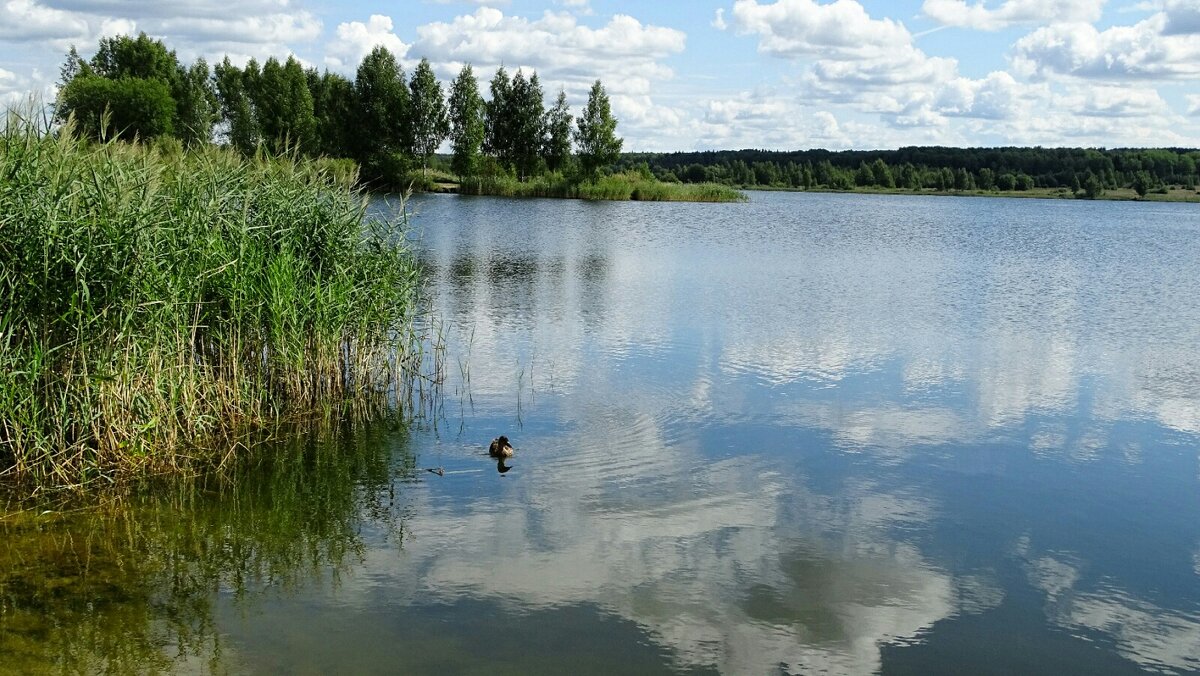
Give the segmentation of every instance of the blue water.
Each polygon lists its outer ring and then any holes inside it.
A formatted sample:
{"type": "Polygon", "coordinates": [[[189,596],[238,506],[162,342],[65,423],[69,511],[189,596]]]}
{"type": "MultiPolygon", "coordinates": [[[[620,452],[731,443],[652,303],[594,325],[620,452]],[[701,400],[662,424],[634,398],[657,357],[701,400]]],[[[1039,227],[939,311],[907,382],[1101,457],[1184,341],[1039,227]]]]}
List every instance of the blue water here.
{"type": "MultiPolygon", "coordinates": [[[[340,467],[348,486],[301,502],[340,509],[331,525],[314,512],[279,518],[275,492],[255,499],[206,498],[202,514],[242,514],[239,528],[222,528],[222,515],[199,520],[209,541],[264,551],[258,566],[217,564],[202,641],[166,666],[269,673],[552,673],[1102,674],[1200,671],[1200,210],[1193,205],[936,197],[755,193],[747,205],[613,203],[422,196],[407,204],[444,353],[445,383],[436,409],[408,426],[349,437],[345,447],[367,448],[379,462],[340,467]],[[504,474],[483,451],[501,433],[518,449],[504,474]],[[228,535],[271,519],[273,538],[228,535]],[[308,556],[277,543],[299,540],[308,556]]],[[[188,637],[166,631],[167,654],[188,637]]]]}
{"type": "MultiPolygon", "coordinates": [[[[413,201],[415,231],[457,375],[467,363],[471,382],[448,396],[445,430],[419,442],[421,460],[459,470],[479,468],[478,447],[505,432],[519,449],[512,473],[450,476],[424,484],[417,521],[440,541],[409,549],[422,574],[382,579],[457,603],[465,599],[500,607],[505,622],[536,623],[538,613],[579,608],[636,627],[638,637],[603,641],[662,651],[661,670],[713,669],[725,672],[1085,673],[1200,670],[1200,210],[1190,205],[762,193],[744,205],[595,203],[431,197],[413,201]]],[[[581,651],[600,640],[582,627],[567,642],[581,651]]]]}

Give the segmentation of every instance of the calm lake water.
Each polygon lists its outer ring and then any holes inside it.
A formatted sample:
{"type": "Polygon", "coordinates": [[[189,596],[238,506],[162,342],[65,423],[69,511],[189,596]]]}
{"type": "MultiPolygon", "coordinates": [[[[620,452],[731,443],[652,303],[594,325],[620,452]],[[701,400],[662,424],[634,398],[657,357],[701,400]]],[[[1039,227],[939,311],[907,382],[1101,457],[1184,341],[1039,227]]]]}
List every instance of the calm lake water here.
{"type": "Polygon", "coordinates": [[[607,674],[619,673],[1056,674],[1184,673],[1200,670],[1200,208],[1184,205],[966,198],[754,193],[748,205],[601,203],[432,196],[413,199],[413,238],[427,268],[448,381],[434,413],[410,424],[328,430],[292,441],[223,482],[202,482],[76,513],[43,515],[0,524],[0,670],[274,673],[607,674]],[[517,450],[505,473],[485,454],[486,443],[506,433],[517,450]]]}

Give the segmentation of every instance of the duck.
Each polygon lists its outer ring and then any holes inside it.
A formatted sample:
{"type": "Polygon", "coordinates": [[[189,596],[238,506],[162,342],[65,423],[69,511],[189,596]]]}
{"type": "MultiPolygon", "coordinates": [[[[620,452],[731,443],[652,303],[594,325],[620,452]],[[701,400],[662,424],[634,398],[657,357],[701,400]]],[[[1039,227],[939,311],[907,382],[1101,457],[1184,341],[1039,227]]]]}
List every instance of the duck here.
{"type": "Polygon", "coordinates": [[[511,457],[514,455],[514,451],[507,437],[502,435],[492,440],[489,447],[489,456],[498,458],[511,457]]]}

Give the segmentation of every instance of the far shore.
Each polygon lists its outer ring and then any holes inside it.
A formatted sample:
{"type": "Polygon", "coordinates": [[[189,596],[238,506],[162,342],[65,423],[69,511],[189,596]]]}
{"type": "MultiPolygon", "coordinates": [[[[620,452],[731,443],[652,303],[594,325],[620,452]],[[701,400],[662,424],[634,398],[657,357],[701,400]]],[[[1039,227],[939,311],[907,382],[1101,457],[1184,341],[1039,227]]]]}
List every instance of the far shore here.
{"type": "MultiPolygon", "coordinates": [[[[972,190],[963,191],[955,190],[950,191],[876,188],[866,187],[850,189],[773,187],[769,186],[728,187],[730,191],[749,192],[795,192],[929,196],[988,197],[1032,199],[1086,200],[1086,195],[1072,193],[1069,189],[1036,188],[1024,191],[972,190]]],[[[1097,201],[1130,201],[1168,203],[1200,203],[1200,192],[1179,188],[1172,189],[1165,193],[1155,192],[1140,197],[1133,189],[1124,188],[1106,191],[1093,199],[1097,201]]],[[[460,194],[460,184],[452,181],[433,181],[419,192],[449,194],[460,194]]],[[[516,195],[497,192],[481,194],[496,196],[532,196],[563,199],[598,199],[579,195],[557,194],[516,195]]],[[[664,186],[689,185],[660,182],[664,186]]],[[[637,197],[616,198],[637,201],[637,197]]]]}
{"type": "MultiPolygon", "coordinates": [[[[1008,191],[960,190],[941,191],[930,189],[912,189],[863,187],[851,189],[773,187],[769,186],[740,187],[737,189],[749,192],[800,192],[899,195],[990,197],[1029,199],[1046,199],[1089,200],[1082,193],[1074,194],[1068,189],[1035,188],[1024,191],[1008,191]]],[[[1179,188],[1174,188],[1165,193],[1152,192],[1140,197],[1132,188],[1110,189],[1094,198],[1095,201],[1131,201],[1169,203],[1200,203],[1200,192],[1179,188]]]]}

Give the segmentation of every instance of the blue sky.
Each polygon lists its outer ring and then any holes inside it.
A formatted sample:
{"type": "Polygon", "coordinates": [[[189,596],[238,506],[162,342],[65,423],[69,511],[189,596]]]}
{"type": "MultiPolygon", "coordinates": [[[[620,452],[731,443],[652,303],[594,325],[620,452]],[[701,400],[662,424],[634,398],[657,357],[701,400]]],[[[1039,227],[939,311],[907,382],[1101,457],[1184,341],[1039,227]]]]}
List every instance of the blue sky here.
{"type": "Polygon", "coordinates": [[[163,39],[185,59],[231,57],[236,61],[294,54],[307,64],[349,74],[375,43],[390,47],[409,68],[424,56],[447,82],[465,62],[471,62],[484,84],[498,65],[537,70],[550,100],[562,87],[577,110],[591,81],[600,78],[608,88],[628,150],[679,150],[722,148],[891,148],[905,145],[1200,146],[1200,0],[719,0],[636,2],[628,0],[457,0],[338,2],[327,0],[201,0],[157,3],[140,0],[0,0],[0,103],[16,104],[32,93],[52,98],[63,54],[72,43],[89,57],[101,35],[142,31],[163,39]]]}

